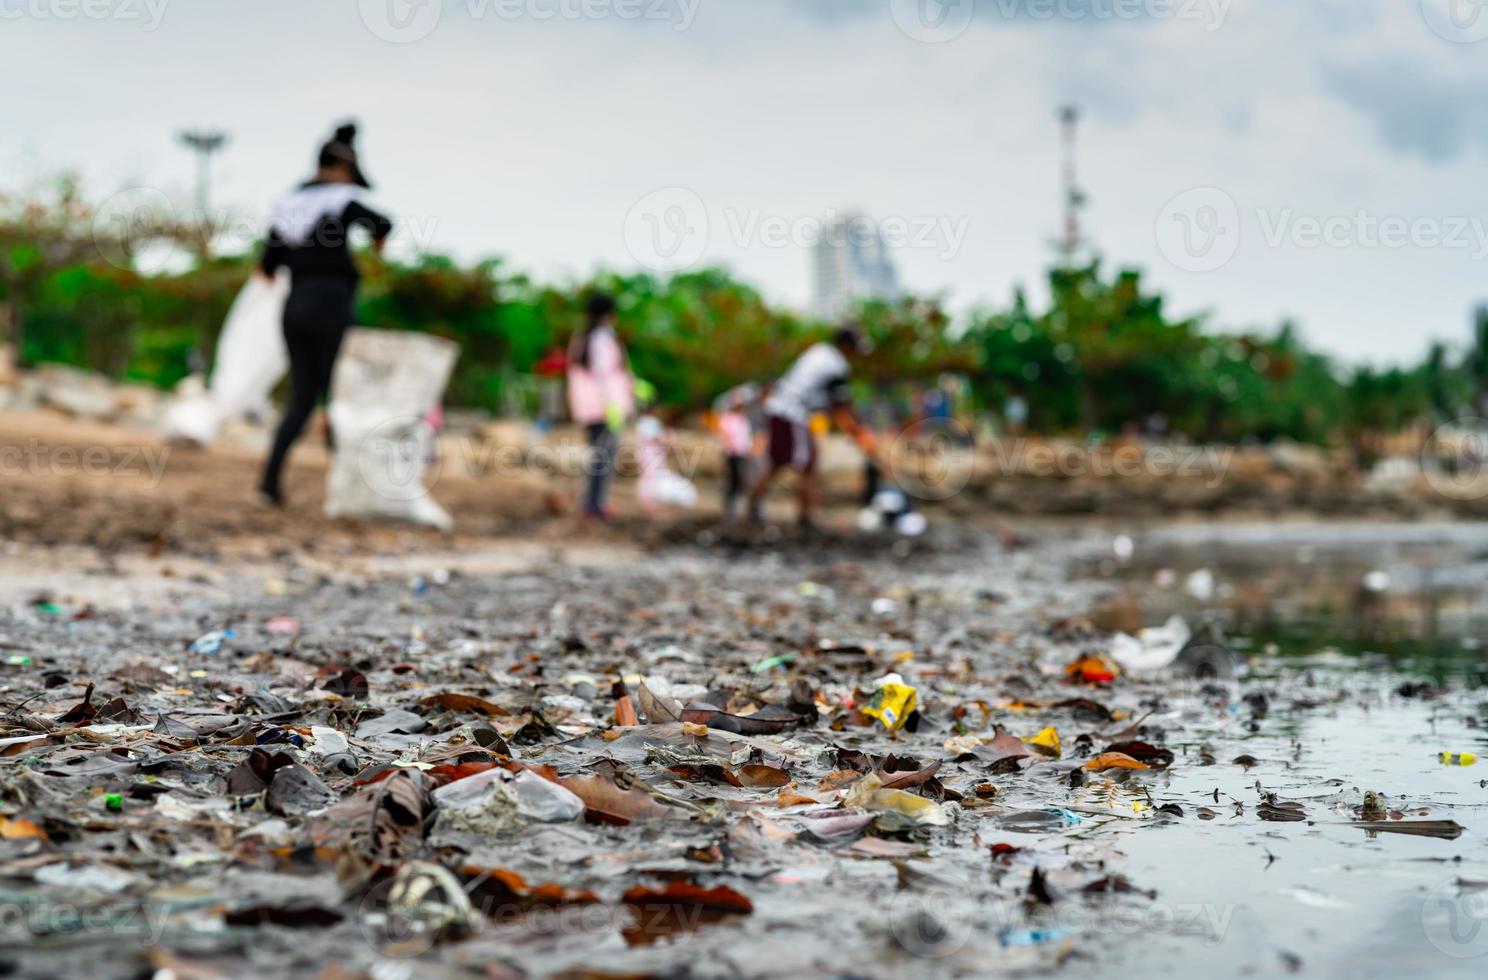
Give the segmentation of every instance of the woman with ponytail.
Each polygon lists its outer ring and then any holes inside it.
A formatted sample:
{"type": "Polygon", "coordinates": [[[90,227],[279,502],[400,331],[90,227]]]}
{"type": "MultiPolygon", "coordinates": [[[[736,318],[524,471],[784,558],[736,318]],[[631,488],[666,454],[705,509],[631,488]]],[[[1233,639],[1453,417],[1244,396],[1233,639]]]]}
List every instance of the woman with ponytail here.
{"type": "Polygon", "coordinates": [[[286,457],[321,398],[328,398],[334,365],[345,331],[353,323],[355,295],[359,274],[348,247],[351,229],[362,228],[369,233],[374,249],[380,252],[393,223],[358,200],[359,191],[372,187],[360,167],[355,145],[356,127],[346,123],[321,147],[316,175],[276,203],[259,269],[271,279],[281,267],[290,270],[290,290],[284,311],[283,328],[290,361],[291,393],[259,489],[266,503],[283,506],[281,475],[286,457]]]}

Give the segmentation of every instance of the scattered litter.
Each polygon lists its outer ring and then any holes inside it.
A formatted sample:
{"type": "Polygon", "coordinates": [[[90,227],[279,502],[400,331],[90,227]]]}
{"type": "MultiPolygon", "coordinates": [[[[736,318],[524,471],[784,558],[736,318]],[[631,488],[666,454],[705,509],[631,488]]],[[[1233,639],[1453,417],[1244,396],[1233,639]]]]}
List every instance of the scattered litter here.
{"type": "Polygon", "coordinates": [[[897,731],[903,728],[909,717],[916,710],[918,693],[916,688],[905,683],[903,678],[897,673],[892,673],[875,681],[875,690],[869,702],[862,707],[862,713],[881,722],[884,728],[890,731],[897,731]]]}
{"type": "Polygon", "coordinates": [[[220,652],[226,642],[236,637],[236,631],[232,629],[226,629],[210,632],[199,637],[188,646],[188,652],[211,655],[220,652]]]}

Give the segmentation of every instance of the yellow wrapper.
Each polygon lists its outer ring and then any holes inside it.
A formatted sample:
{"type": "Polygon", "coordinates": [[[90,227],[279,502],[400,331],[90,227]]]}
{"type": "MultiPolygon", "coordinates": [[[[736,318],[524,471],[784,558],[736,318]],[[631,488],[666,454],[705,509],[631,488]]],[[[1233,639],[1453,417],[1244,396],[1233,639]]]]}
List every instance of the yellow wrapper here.
{"type": "Polygon", "coordinates": [[[1036,735],[1022,740],[1029,745],[1054,758],[1058,758],[1063,754],[1059,736],[1055,728],[1047,727],[1036,735]]]}
{"type": "Polygon", "coordinates": [[[917,689],[908,685],[893,683],[884,683],[875,693],[871,700],[862,709],[863,713],[880,721],[888,731],[900,731],[909,715],[917,708],[917,689]]]}

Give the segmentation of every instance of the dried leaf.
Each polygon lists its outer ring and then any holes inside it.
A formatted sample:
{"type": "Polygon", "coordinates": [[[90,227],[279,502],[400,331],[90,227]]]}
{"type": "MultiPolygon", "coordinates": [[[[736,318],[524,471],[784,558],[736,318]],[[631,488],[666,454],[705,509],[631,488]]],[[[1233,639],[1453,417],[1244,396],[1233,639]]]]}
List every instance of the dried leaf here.
{"type": "Polygon", "coordinates": [[[632,922],[621,929],[628,945],[648,945],[664,938],[690,931],[733,915],[746,915],[752,913],[753,905],[747,897],[727,886],[704,889],[694,884],[679,881],[670,883],[662,890],[638,887],[627,890],[621,899],[632,915],[632,922]]]}
{"type": "Polygon", "coordinates": [[[492,717],[508,716],[512,713],[491,702],[472,695],[455,693],[441,693],[423,699],[420,703],[423,707],[458,713],[472,713],[492,717]]]}
{"type": "Polygon", "coordinates": [[[646,723],[651,725],[682,722],[682,705],[673,699],[655,694],[642,681],[638,683],[636,696],[640,715],[645,719],[646,723]]]}
{"type": "Polygon", "coordinates": [[[624,826],[636,820],[667,819],[689,816],[687,812],[675,807],[660,803],[640,788],[622,789],[604,776],[593,775],[581,777],[572,777],[556,780],[559,784],[581,798],[586,806],[586,818],[592,822],[624,826]]]}
{"type": "Polygon", "coordinates": [[[682,713],[682,722],[705,725],[710,728],[742,735],[756,735],[777,734],[801,722],[801,718],[782,706],[768,705],[751,715],[741,715],[731,714],[709,704],[693,704],[686,707],[682,713]]]}
{"type": "Polygon", "coordinates": [[[1148,769],[1152,767],[1126,754],[1118,752],[1105,752],[1089,760],[1084,764],[1083,769],[1090,771],[1103,771],[1114,768],[1131,769],[1148,769]]]}
{"type": "Polygon", "coordinates": [[[12,818],[0,818],[0,838],[9,840],[18,839],[32,839],[47,840],[48,836],[43,828],[32,820],[18,817],[12,818]]]}

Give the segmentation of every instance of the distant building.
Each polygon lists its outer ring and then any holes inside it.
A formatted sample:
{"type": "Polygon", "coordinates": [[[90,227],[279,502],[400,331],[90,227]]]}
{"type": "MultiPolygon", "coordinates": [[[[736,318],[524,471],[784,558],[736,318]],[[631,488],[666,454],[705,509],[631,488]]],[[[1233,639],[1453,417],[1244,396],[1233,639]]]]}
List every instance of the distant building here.
{"type": "Polygon", "coordinates": [[[815,312],[825,319],[838,319],[848,312],[855,301],[866,299],[897,299],[900,295],[898,276],[882,233],[877,224],[861,213],[850,213],[825,221],[820,239],[814,247],[815,281],[815,312]]]}

